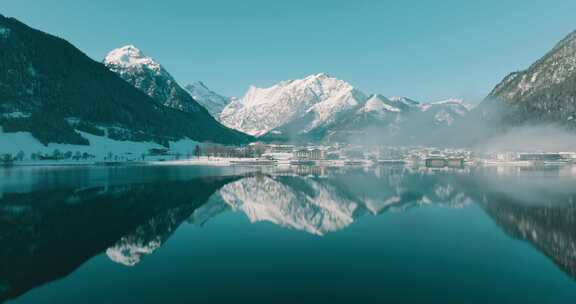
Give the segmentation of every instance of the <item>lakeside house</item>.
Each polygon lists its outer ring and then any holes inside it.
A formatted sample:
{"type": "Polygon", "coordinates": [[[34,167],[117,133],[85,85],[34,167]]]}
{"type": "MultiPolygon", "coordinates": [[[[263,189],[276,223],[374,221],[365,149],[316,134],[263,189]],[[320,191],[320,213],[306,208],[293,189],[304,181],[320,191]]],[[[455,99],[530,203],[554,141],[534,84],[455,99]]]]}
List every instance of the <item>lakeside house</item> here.
{"type": "Polygon", "coordinates": [[[299,149],[294,152],[294,158],[298,160],[325,160],[326,158],[326,152],[324,149],[314,148],[307,148],[303,149],[299,149]]]}
{"type": "Polygon", "coordinates": [[[517,158],[522,161],[571,161],[576,160],[576,153],[572,152],[549,152],[547,153],[544,152],[540,153],[520,153],[517,158]]]}

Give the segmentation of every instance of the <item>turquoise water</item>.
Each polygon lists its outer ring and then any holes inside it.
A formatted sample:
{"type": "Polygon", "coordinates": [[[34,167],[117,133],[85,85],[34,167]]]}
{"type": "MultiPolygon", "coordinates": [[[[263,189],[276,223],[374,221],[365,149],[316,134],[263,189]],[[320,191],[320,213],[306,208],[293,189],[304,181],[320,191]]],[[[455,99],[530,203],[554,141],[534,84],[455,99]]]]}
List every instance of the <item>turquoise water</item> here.
{"type": "Polygon", "coordinates": [[[246,168],[167,167],[102,167],[11,168],[0,172],[0,299],[12,303],[300,303],[572,303],[576,296],[576,179],[569,168],[511,169],[472,169],[445,171],[391,167],[360,169],[303,168],[257,172],[246,168]]]}

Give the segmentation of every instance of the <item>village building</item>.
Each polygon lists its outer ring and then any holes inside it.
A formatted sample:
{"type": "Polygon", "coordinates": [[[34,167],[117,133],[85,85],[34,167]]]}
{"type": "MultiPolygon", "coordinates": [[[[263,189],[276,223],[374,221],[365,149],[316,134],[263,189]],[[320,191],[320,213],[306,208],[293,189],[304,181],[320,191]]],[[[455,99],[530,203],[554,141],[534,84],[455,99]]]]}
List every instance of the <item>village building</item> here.
{"type": "Polygon", "coordinates": [[[326,159],[326,151],[322,149],[314,148],[310,149],[300,149],[295,151],[294,154],[294,158],[300,160],[322,160],[326,159]]]}

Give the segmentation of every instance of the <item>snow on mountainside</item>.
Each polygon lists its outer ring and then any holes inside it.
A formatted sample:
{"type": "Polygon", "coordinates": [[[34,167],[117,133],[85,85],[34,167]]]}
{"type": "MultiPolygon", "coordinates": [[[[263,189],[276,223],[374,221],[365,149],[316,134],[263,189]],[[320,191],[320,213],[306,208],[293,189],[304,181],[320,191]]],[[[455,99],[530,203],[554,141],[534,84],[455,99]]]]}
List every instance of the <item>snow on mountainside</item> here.
{"type": "Polygon", "coordinates": [[[450,126],[469,112],[469,108],[461,100],[453,99],[427,104],[423,104],[405,97],[387,97],[377,94],[369,97],[361,91],[350,84],[323,73],[319,73],[302,79],[281,82],[269,88],[251,87],[243,98],[229,103],[221,113],[220,119],[223,124],[255,136],[261,136],[265,140],[299,140],[310,141],[333,140],[338,141],[364,133],[368,130],[373,133],[379,133],[383,136],[401,136],[403,129],[420,132],[430,127],[443,127],[450,126]]]}
{"type": "MultiPolygon", "coordinates": [[[[29,27],[15,19],[0,15],[0,28],[3,34],[0,40],[0,114],[1,136],[21,132],[31,135],[39,144],[62,144],[86,146],[95,144],[86,137],[81,135],[81,131],[116,141],[149,142],[153,141],[164,146],[170,141],[190,139],[196,141],[206,141],[226,143],[239,143],[249,141],[250,137],[224,127],[216,121],[182,89],[175,86],[157,86],[166,83],[153,77],[145,78],[133,77],[134,82],[126,82],[133,78],[127,74],[124,80],[104,65],[91,59],[81,51],[65,40],[29,27]],[[188,113],[165,106],[159,93],[152,98],[134,86],[137,82],[144,88],[157,87],[153,92],[167,93],[159,88],[171,88],[165,96],[179,95],[183,92],[180,105],[188,104],[191,109],[200,109],[188,113]]],[[[134,48],[129,47],[110,54],[107,62],[118,71],[130,68],[135,71],[145,66],[148,75],[159,73],[159,65],[153,63],[134,48]]],[[[30,153],[25,146],[15,147],[14,143],[10,147],[30,153]]]]}
{"type": "Polygon", "coordinates": [[[512,73],[508,76],[497,86],[491,94],[512,99],[512,98],[527,97],[535,93],[539,90],[561,83],[574,76],[576,72],[576,32],[573,32],[560,42],[546,55],[524,71],[512,73]]]}
{"type": "Polygon", "coordinates": [[[208,88],[203,82],[199,81],[187,85],[184,87],[193,98],[199,103],[206,108],[211,115],[217,119],[219,119],[220,114],[224,109],[232,100],[232,98],[226,97],[216,93],[208,88]]]}
{"type": "Polygon", "coordinates": [[[463,100],[459,99],[449,99],[442,101],[434,102],[422,105],[421,108],[424,115],[429,117],[430,120],[436,125],[440,125],[449,126],[453,124],[457,120],[466,116],[470,112],[471,108],[469,105],[465,104],[463,100]]]}
{"type": "MultiPolygon", "coordinates": [[[[123,47],[113,50],[105,57],[104,64],[107,68],[119,75],[121,78],[149,96],[157,102],[167,107],[185,112],[193,116],[188,123],[190,127],[195,129],[199,132],[206,134],[213,133],[219,133],[218,137],[210,140],[216,142],[221,142],[232,141],[227,138],[237,138],[237,142],[248,141],[250,137],[235,130],[230,130],[222,125],[201,105],[184,89],[176,81],[160,64],[150,57],[146,56],[142,51],[132,45],[128,45],[123,47]]],[[[209,89],[202,92],[208,94],[209,89]]]]}
{"type": "Polygon", "coordinates": [[[315,105],[308,111],[308,114],[312,114],[314,116],[312,122],[302,131],[307,132],[319,127],[328,125],[337,121],[337,119],[350,110],[356,109],[358,106],[362,106],[366,100],[366,96],[361,91],[351,88],[346,90],[337,96],[331,97],[322,102],[315,105]]]}
{"type": "Polygon", "coordinates": [[[416,107],[409,106],[402,103],[393,101],[382,95],[371,95],[368,99],[363,106],[362,106],[351,115],[344,117],[335,125],[331,127],[329,132],[332,140],[341,133],[354,132],[355,136],[359,134],[353,131],[359,131],[376,128],[381,135],[386,134],[390,135],[397,132],[400,124],[405,116],[412,112],[416,107]]]}
{"type": "Polygon", "coordinates": [[[561,41],[548,53],[525,70],[512,73],[504,78],[502,82],[498,84],[478,108],[484,121],[493,121],[492,125],[519,125],[527,123],[550,123],[576,127],[576,32],[573,32],[561,41]]]}
{"type": "Polygon", "coordinates": [[[123,47],[113,50],[105,57],[104,64],[111,70],[115,72],[127,81],[157,101],[169,107],[188,112],[199,112],[203,110],[201,106],[183,89],[179,86],[174,78],[158,63],[152,58],[147,56],[140,50],[131,44],[123,47]]]}
{"type": "Polygon", "coordinates": [[[368,99],[363,107],[358,111],[361,113],[372,113],[383,116],[387,113],[398,113],[402,111],[401,109],[393,105],[392,106],[392,101],[385,97],[381,95],[373,95],[368,99]]]}
{"type": "Polygon", "coordinates": [[[340,111],[348,109],[362,103],[365,98],[364,94],[345,81],[340,80],[323,73],[315,75],[311,75],[303,79],[285,81],[268,88],[259,88],[252,86],[243,98],[229,104],[222,112],[220,119],[226,126],[243,131],[249,134],[260,136],[306,115],[314,116],[308,125],[303,128],[308,130],[333,120],[340,111]]]}
{"type": "Polygon", "coordinates": [[[412,108],[417,107],[421,104],[417,101],[406,97],[397,96],[393,96],[388,98],[388,100],[394,104],[397,107],[401,109],[408,109],[412,108]]]}

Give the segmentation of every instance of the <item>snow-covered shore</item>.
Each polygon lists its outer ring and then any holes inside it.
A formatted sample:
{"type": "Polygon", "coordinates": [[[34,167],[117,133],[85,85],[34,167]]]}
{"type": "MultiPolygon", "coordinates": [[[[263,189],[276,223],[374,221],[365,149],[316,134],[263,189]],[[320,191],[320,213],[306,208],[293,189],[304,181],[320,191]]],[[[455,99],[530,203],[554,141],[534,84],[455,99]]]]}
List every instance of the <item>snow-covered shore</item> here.
{"type": "MultiPolygon", "coordinates": [[[[114,140],[107,137],[97,136],[88,133],[80,132],[82,136],[89,140],[90,145],[50,144],[44,145],[34,138],[29,132],[3,133],[0,127],[0,155],[7,154],[15,155],[21,152],[24,153],[26,160],[31,160],[31,154],[53,155],[56,150],[62,153],[69,152],[73,154],[79,153],[81,154],[86,153],[92,156],[90,160],[94,161],[103,160],[111,155],[116,159],[125,160],[141,160],[141,155],[147,153],[152,149],[164,149],[166,148],[154,142],[144,142],[122,141],[114,140]]],[[[184,157],[188,155],[192,155],[196,146],[202,144],[189,139],[170,142],[170,152],[173,154],[178,154],[184,157]]],[[[74,160],[69,162],[76,163],[74,160]]]]}

